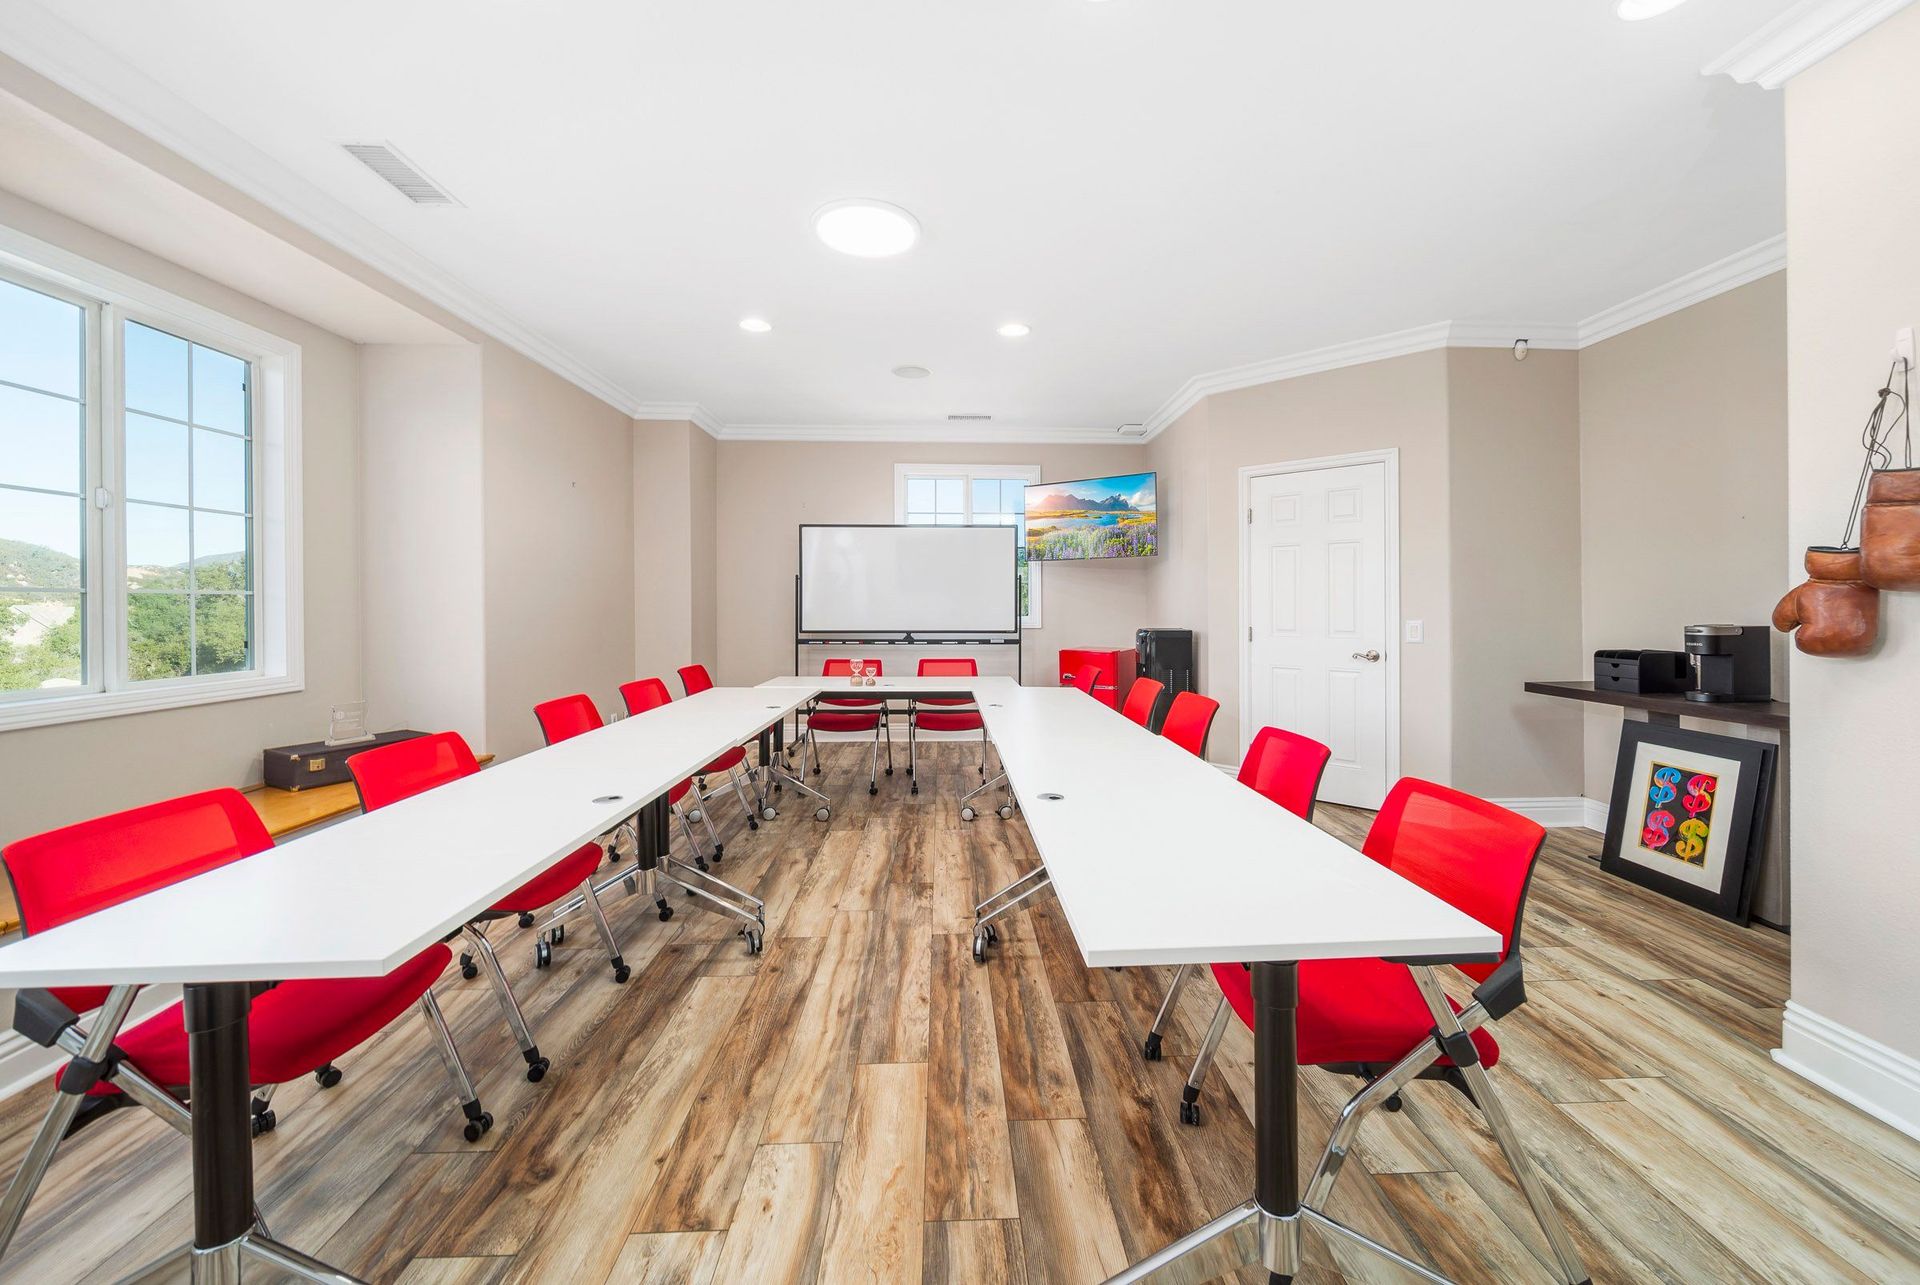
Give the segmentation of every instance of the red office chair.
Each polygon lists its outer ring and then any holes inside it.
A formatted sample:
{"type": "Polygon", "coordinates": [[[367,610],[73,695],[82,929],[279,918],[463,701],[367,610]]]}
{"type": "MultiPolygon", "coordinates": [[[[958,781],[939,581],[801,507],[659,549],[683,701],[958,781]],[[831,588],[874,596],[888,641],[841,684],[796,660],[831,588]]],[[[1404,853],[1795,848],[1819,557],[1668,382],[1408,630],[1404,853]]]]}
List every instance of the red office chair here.
{"type": "Polygon", "coordinates": [[[1211,723],[1219,708],[1217,701],[1193,692],[1180,692],[1173,697],[1161,729],[1161,735],[1186,749],[1197,757],[1205,758],[1205,747],[1211,723]]]}
{"type": "MultiPolygon", "coordinates": [[[[1314,739],[1275,727],[1264,727],[1254,736],[1237,776],[1239,782],[1304,820],[1312,822],[1318,788],[1331,755],[1331,749],[1314,739]]],[[[1178,965],[1161,1006],[1142,1046],[1146,1060],[1160,1060],[1164,1030],[1193,965],[1178,965]]],[[[1224,1030],[1228,1001],[1223,997],[1218,1001],[1209,1030],[1209,1039],[1216,1043],[1224,1030]]]]}
{"type": "MultiPolygon", "coordinates": [[[[745,746],[737,746],[704,767],[696,776],[698,794],[692,817],[705,821],[705,805],[720,793],[719,788],[708,792],[706,778],[711,775],[725,774],[734,793],[744,810],[749,829],[757,831],[760,818],[754,802],[749,799],[743,783],[741,769],[746,760],[747,752],[745,746]]],[[[713,688],[713,684],[705,666],[698,664],[679,667],[677,672],[687,697],[713,688]]],[[[714,845],[713,861],[721,861],[723,846],[708,822],[714,845]]],[[[743,774],[748,781],[754,779],[753,769],[749,769],[743,774]]]]}
{"type": "Polygon", "coordinates": [[[1070,680],[1070,685],[1082,692],[1091,695],[1104,671],[1095,665],[1083,664],[1070,680]]]}
{"type": "MultiPolygon", "coordinates": [[[[1399,1110],[1401,1090],[1415,1078],[1441,1079],[1460,1089],[1481,1111],[1544,1232],[1567,1285],[1588,1279],[1555,1209],[1520,1144],[1485,1069],[1497,1062],[1500,1048],[1483,1025],[1506,1015],[1526,1000],[1518,935],[1528,886],[1546,832],[1541,826],[1504,808],[1447,787],[1407,777],[1393,788],[1362,845],[1366,854],[1503,935],[1499,961],[1461,963],[1458,970],[1479,983],[1464,1011],[1444,994],[1428,963],[1410,965],[1376,958],[1300,962],[1297,1031],[1300,1063],[1366,1077],[1367,1083],[1343,1108],[1332,1136],[1308,1184],[1302,1204],[1323,1210],[1365,1113],[1376,1106],[1399,1110]]],[[[1254,1016],[1249,971],[1240,964],[1215,964],[1212,970],[1234,1012],[1252,1029],[1254,1016]]],[[[1197,1087],[1219,1041],[1212,1029],[1183,1096],[1182,1120],[1197,1124],[1197,1087]]]]}
{"type": "MultiPolygon", "coordinates": [[[[886,775],[892,775],[894,770],[891,752],[890,720],[885,699],[830,696],[824,694],[816,698],[807,715],[807,727],[802,748],[803,758],[807,747],[812,747],[815,775],[821,771],[816,732],[845,733],[871,733],[874,738],[870,761],[869,796],[878,793],[879,753],[882,733],[886,738],[887,758],[886,775]]],[[[852,659],[828,659],[823,664],[822,677],[851,677],[854,671],[852,659]]],[[[859,661],[862,668],[870,668],[878,675],[884,672],[882,662],[875,658],[859,661]]]]}
{"type": "MultiPolygon", "coordinates": [[[[223,788],[141,807],[17,841],[0,852],[27,936],[268,850],[274,845],[259,817],[240,792],[223,788]]],[[[138,986],[23,990],[15,999],[14,1029],[37,1044],[66,1051],[73,1059],[55,1076],[55,1098],[0,1203],[0,1256],[4,1253],[61,1140],[119,1106],[137,1102],[180,1131],[190,1133],[188,1044],[179,1003],[122,1030],[138,986]],[[89,1029],[75,1015],[99,1008],[89,1029]]],[[[384,976],[358,979],[287,981],[264,991],[252,1000],[248,1024],[250,1072],[255,1088],[254,1133],[267,1132],[276,1122],[268,1103],[272,1087],[318,1071],[323,1088],[339,1082],[332,1063],[416,1004],[435,1034],[467,1122],[469,1141],[491,1127],[449,1035],[431,988],[451,958],[447,946],[435,943],[384,976]]]]}
{"type": "Polygon", "coordinates": [[[1149,677],[1140,677],[1135,680],[1128,692],[1121,711],[1128,719],[1143,727],[1148,727],[1155,706],[1164,688],[1164,684],[1149,677]]]}
{"type": "MultiPolygon", "coordinates": [[[[915,771],[917,764],[917,734],[920,729],[935,732],[979,732],[981,737],[981,758],[977,772],[985,780],[988,742],[983,718],[974,699],[970,697],[915,698],[909,705],[909,777],[913,779],[911,793],[919,794],[919,784],[915,771]]],[[[924,658],[918,661],[917,674],[921,677],[959,676],[974,677],[978,675],[977,661],[969,657],[955,658],[924,658]]]]}
{"type": "MultiPolygon", "coordinates": [[[[460,931],[478,952],[508,1025],[520,1047],[529,1079],[538,1082],[549,1068],[549,1060],[542,1056],[482,925],[498,919],[533,913],[577,891],[591,910],[610,959],[616,983],[625,983],[631,975],[592,887],[592,877],[604,856],[598,843],[589,843],[575,850],[465,924],[460,931]]],[[[397,742],[350,756],[346,761],[364,811],[370,812],[480,771],[480,765],[459,733],[446,732],[397,742]]],[[[549,966],[552,945],[563,937],[563,929],[557,925],[541,933],[536,942],[535,967],[549,966]]],[[[478,971],[470,954],[461,954],[462,974],[470,980],[478,971]]]]}
{"type": "MultiPolygon", "coordinates": [[[[751,953],[759,953],[764,931],[764,903],[758,898],[710,874],[681,801],[695,790],[691,777],[670,788],[667,794],[669,810],[678,821],[696,863],[691,867],[668,854],[662,858],[661,875],[677,885],[700,907],[744,921],[743,932],[751,953]],[[736,905],[715,894],[714,889],[738,899],[736,905]]],[[[663,707],[673,699],[664,681],[654,676],[628,682],[618,689],[632,717],[663,707]]],[[[714,845],[713,861],[721,860],[721,847],[711,821],[702,815],[714,845]]]]}
{"type": "Polygon", "coordinates": [[[711,689],[714,685],[705,666],[697,663],[681,667],[676,671],[682,682],[685,695],[690,696],[711,689]]]}
{"type": "MultiPolygon", "coordinates": [[[[603,727],[604,722],[591,698],[584,694],[574,694],[536,704],[534,711],[546,744],[551,745],[603,727]]],[[[623,886],[629,895],[637,895],[643,881],[653,893],[653,877],[639,855],[640,836],[636,818],[630,818],[609,835],[601,836],[608,862],[616,862],[618,834],[623,829],[631,832],[636,854],[634,862],[615,877],[594,885],[595,895],[607,892],[617,886],[623,886]]],[[[553,941],[564,940],[564,919],[587,907],[585,895],[576,895],[555,907],[543,932],[551,930],[559,934],[553,941]]],[[[656,895],[654,899],[659,919],[665,921],[672,919],[673,909],[665,898],[656,895]]],[[[522,928],[534,926],[535,916],[531,913],[522,913],[518,921],[522,928]]],[[[463,972],[468,961],[463,955],[463,972]]]]}

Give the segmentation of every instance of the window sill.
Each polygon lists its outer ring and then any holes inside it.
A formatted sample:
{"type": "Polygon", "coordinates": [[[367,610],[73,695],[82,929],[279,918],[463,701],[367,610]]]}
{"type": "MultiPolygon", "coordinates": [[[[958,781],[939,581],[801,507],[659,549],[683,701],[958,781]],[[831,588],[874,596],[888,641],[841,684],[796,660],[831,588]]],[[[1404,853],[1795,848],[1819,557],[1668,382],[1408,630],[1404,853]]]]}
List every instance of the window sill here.
{"type": "Polygon", "coordinates": [[[303,691],[304,680],[297,676],[267,676],[251,675],[234,679],[104,693],[92,692],[70,696],[22,700],[0,704],[0,732],[129,715],[303,691]]]}

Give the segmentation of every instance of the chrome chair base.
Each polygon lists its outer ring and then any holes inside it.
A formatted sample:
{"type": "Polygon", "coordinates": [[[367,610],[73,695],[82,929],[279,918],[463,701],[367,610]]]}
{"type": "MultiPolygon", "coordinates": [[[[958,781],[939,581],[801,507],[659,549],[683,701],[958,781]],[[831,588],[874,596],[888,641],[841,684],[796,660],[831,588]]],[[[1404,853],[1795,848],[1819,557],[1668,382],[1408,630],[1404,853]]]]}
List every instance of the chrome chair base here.
{"type": "Polygon", "coordinates": [[[145,1285],[174,1277],[185,1262],[192,1285],[239,1285],[243,1278],[244,1264],[250,1261],[276,1272],[321,1285],[365,1285],[362,1279],[341,1271],[268,1237],[260,1228],[226,1244],[205,1250],[184,1245],[119,1280],[118,1285],[145,1285]]]}
{"type": "Polygon", "coordinates": [[[1290,1216],[1274,1215],[1251,1199],[1108,1280],[1107,1284],[1153,1282],[1157,1285],[1201,1285],[1246,1266],[1261,1266],[1274,1275],[1289,1280],[1300,1270],[1305,1229],[1310,1226],[1381,1257],[1422,1280],[1452,1285],[1448,1279],[1310,1207],[1303,1206],[1290,1216]]]}

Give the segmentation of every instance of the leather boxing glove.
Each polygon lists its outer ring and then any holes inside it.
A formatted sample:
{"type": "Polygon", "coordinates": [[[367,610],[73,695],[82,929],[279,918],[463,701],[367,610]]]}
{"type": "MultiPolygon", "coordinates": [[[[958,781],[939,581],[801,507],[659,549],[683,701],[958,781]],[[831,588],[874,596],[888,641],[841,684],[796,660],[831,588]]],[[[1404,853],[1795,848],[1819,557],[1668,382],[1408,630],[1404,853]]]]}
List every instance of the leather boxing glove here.
{"type": "Polygon", "coordinates": [[[1773,611],[1772,624],[1783,633],[1796,630],[1795,646],[1805,654],[1826,657],[1864,656],[1876,642],[1879,619],[1879,591],[1862,580],[1862,554],[1860,550],[1815,546],[1807,550],[1804,563],[1809,579],[1782,598],[1773,611]]]}
{"type": "Polygon", "coordinates": [[[1886,590],[1920,590],[1920,469],[1877,470],[1870,478],[1862,520],[1861,548],[1863,577],[1867,585],[1886,590]]]}

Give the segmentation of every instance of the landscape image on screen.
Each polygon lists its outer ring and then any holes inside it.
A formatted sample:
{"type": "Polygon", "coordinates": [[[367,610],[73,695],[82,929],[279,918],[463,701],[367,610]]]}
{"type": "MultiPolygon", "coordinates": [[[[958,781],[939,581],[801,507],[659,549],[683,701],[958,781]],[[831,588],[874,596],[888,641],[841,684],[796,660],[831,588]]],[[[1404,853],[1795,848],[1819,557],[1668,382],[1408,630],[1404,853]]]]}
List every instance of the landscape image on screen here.
{"type": "Polygon", "coordinates": [[[1027,555],[1033,561],[1048,561],[1155,556],[1157,552],[1156,473],[1148,472],[1077,481],[1033,484],[1026,487],[1027,555]]]}

